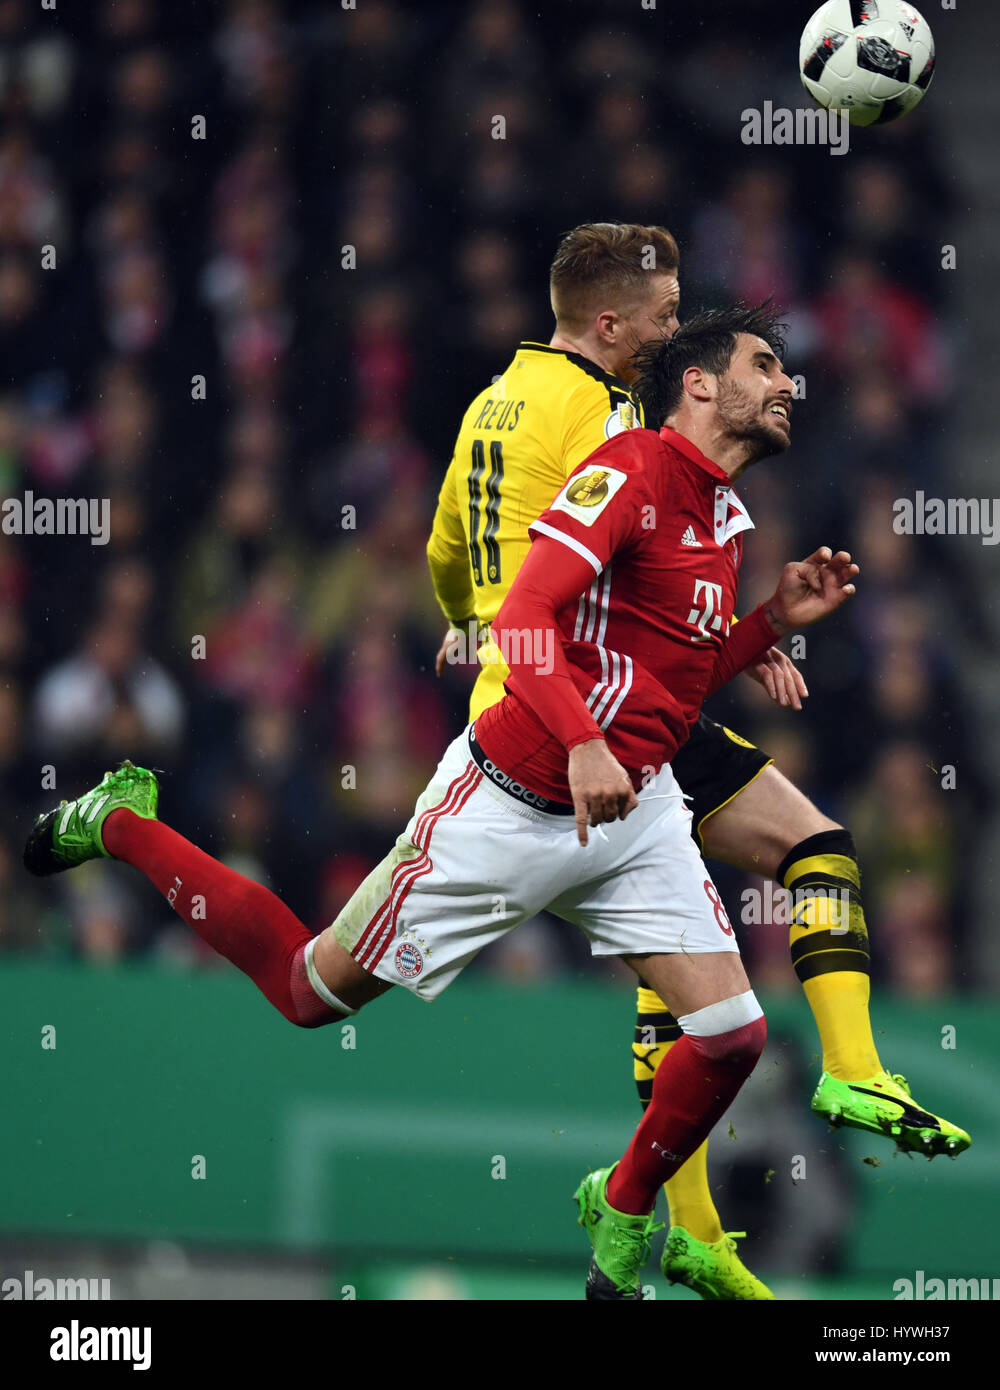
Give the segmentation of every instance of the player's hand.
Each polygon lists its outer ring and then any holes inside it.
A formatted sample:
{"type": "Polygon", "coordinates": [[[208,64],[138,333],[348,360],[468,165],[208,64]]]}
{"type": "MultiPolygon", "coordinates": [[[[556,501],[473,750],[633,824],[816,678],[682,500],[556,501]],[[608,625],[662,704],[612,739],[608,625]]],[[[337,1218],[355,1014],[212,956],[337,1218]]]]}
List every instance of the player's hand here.
{"type": "Polygon", "coordinates": [[[625,818],[638,804],[638,799],[627,773],[610,751],[604,739],[596,738],[575,746],[569,753],[568,777],[580,845],[586,846],[588,842],[587,827],[625,818]]]}
{"type": "Polygon", "coordinates": [[[765,606],[766,615],[777,635],[815,623],[833,612],[855,593],[854,578],[860,571],[846,550],[832,553],[829,547],[822,547],[805,560],[786,565],[773,598],[765,606]]]}
{"type": "Polygon", "coordinates": [[[782,706],[789,706],[800,711],[802,707],[802,699],[807,698],[809,693],[804,679],[791,658],[777,647],[771,647],[760,661],[746,668],[745,674],[764,687],[771,699],[782,706]]]}
{"type": "Polygon", "coordinates": [[[443,639],[435,660],[435,671],[438,678],[442,677],[447,664],[454,664],[452,657],[462,636],[461,632],[453,627],[449,627],[443,639]]]}

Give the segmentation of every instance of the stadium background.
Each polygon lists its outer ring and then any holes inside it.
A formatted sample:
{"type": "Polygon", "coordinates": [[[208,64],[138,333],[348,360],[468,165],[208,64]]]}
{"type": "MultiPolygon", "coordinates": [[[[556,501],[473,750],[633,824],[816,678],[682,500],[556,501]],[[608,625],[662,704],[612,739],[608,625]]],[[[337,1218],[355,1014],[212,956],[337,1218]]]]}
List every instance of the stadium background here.
{"type": "MultiPolygon", "coordinates": [[[[998,177],[997,14],[925,6],[941,65],[925,105],[896,127],[852,134],[851,154],[740,143],[744,107],[806,104],[794,70],[798,31],[813,5],[596,3],[431,5],[235,2],[214,7],[102,0],[83,14],[0,0],[0,475],[4,494],[110,498],[111,541],[0,534],[0,990],[8,1135],[0,1155],[0,1274],[112,1275],[115,1297],[214,1297],[532,1297],[578,1296],[587,1252],[567,1198],[583,1168],[620,1149],[637,1116],[628,1055],[634,993],[625,972],[593,964],[568,927],[532,922],[480,960],[433,1010],[393,997],[362,1015],[355,1039],[294,1033],[132,873],[97,865],[39,885],[19,865],[26,825],[53,797],[39,788],[46,765],[71,797],[123,755],[163,769],[163,810],[177,828],[279,893],[319,931],[396,834],[465,708],[469,672],[432,673],[441,631],[422,550],[460,412],[524,339],[549,340],[546,269],[559,233],[584,219],[662,221],[681,242],[682,307],[774,294],[793,324],[788,366],[807,382],[791,452],[741,487],[756,524],[741,579],[744,606],[761,598],[783,561],[829,541],[857,553],[863,585],[845,615],[807,635],[807,710],[783,713],[741,679],[710,710],[758,743],[858,840],[874,949],[875,1021],[883,1056],[975,1137],[961,1162],[924,1168],[859,1135],[829,1136],[806,1113],[817,1040],[778,924],[742,928],[741,943],[772,1023],[768,1054],[711,1148],[726,1228],[750,1230],[745,1258],[786,1297],[888,1298],[900,1276],[995,1276],[997,1101],[990,1068],[1000,956],[994,932],[996,551],[975,537],[898,537],[891,504],[901,496],[993,496],[998,177]]],[[[717,873],[734,921],[746,880],[717,873]]]]}

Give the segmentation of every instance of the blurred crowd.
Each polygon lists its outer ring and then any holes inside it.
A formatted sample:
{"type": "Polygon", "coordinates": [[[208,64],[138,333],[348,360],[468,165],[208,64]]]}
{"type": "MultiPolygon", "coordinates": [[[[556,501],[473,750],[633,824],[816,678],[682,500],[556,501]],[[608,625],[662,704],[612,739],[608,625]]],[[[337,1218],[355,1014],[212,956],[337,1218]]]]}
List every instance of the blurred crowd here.
{"type": "MultiPolygon", "coordinates": [[[[413,6],[402,0],[358,0],[357,6],[236,0],[209,9],[152,0],[94,0],[83,15],[0,0],[0,469],[4,496],[109,498],[111,537],[0,535],[0,948],[105,960],[132,953],[209,966],[215,959],[136,874],[96,865],[39,885],[19,865],[25,831],[36,812],[83,790],[123,756],[164,770],[160,803],[169,822],[233,866],[273,887],[316,930],[327,924],[400,829],[446,742],[462,726],[473,672],[455,667],[439,682],[432,667],[443,629],[426,572],[423,545],[464,405],[507,364],[519,339],[549,340],[547,267],[560,233],[581,220],[665,223],[681,242],[682,307],[772,295],[789,310],[789,370],[802,377],[793,451],[750,476],[742,491],[756,524],[743,570],[743,606],[765,596],[783,562],[825,543],[852,549],[864,569],[858,596],[840,618],[805,635],[806,711],[779,711],[745,678],[717,697],[710,711],[761,746],[858,840],[879,983],[915,995],[972,987],[959,951],[981,791],[967,774],[950,788],[947,769],[973,760],[951,642],[978,622],[959,574],[920,538],[894,534],[892,501],[920,487],[943,493],[955,369],[948,272],[940,265],[950,198],[946,164],[920,114],[878,133],[856,131],[849,158],[790,148],[748,150],[738,140],[743,106],[805,101],[788,56],[767,41],[769,6],[746,0],[742,29],[581,0],[537,8],[512,0],[413,6]]],[[[516,978],[589,968],[573,930],[544,920],[525,927],[477,967],[516,978]]],[[[786,927],[762,925],[741,931],[757,984],[792,989],[786,927]]],[[[747,882],[724,870],[718,877],[734,918],[747,882]]]]}

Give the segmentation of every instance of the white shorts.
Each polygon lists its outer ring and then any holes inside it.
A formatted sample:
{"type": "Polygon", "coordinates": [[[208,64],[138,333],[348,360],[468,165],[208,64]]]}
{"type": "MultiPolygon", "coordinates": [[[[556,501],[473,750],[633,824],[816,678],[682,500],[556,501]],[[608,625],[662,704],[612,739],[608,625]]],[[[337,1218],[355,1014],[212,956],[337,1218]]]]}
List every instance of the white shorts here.
{"type": "Polygon", "coordinates": [[[579,845],[574,818],[535,809],[493,783],[473,758],[468,728],[448,748],[395,848],[367,877],[333,924],[337,941],[369,972],[429,1000],[435,998],[479,951],[543,909],[579,926],[590,939],[592,955],[739,952],[717,890],[691,838],[691,816],[668,764],[639,794],[639,804],[626,819],[588,830],[588,846],[579,845]]]}

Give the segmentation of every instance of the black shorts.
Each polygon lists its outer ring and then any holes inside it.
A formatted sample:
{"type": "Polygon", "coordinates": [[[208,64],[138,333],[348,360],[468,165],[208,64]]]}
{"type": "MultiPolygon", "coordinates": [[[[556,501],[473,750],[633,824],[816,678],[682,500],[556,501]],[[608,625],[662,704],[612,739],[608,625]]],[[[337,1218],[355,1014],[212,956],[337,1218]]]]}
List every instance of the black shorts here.
{"type": "Polygon", "coordinates": [[[773,761],[768,755],[727,728],[708,719],[702,714],[693,728],[688,740],[677,752],[671,762],[676,779],[688,799],[687,804],[693,813],[692,835],[702,852],[701,828],[705,820],[734,798],[773,761]]]}

